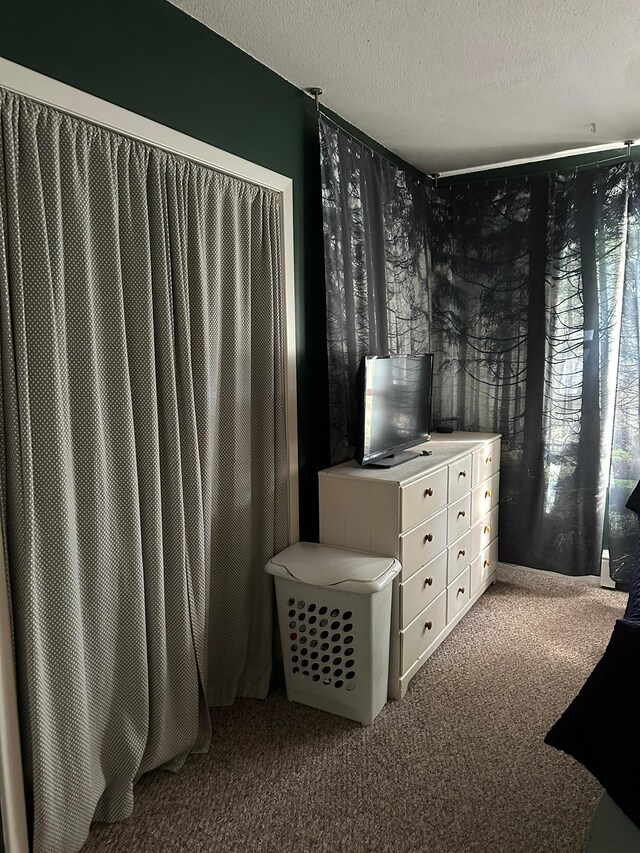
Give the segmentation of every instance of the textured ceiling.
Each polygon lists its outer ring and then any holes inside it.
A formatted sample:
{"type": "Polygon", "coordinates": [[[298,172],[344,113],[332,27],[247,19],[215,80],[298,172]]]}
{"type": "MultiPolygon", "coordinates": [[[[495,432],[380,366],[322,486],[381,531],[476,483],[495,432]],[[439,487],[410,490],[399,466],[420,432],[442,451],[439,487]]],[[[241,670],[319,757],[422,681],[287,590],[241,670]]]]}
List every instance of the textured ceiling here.
{"type": "Polygon", "coordinates": [[[546,155],[564,150],[640,137],[640,1],[632,0],[375,0],[170,0],[178,6],[300,88],[318,85],[325,91],[321,100],[351,123],[411,163],[428,172],[465,168],[513,159],[546,155]]]}

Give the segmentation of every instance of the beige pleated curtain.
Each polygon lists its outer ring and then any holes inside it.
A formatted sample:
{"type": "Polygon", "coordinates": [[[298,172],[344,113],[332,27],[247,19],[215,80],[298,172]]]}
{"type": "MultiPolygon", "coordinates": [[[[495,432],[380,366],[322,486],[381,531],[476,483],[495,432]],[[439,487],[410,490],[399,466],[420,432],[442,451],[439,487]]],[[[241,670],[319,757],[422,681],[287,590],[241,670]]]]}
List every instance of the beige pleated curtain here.
{"type": "Polygon", "coordinates": [[[262,564],[288,542],[288,474],[285,432],[284,345],[280,268],[279,194],[226,176],[0,89],[0,246],[1,492],[27,793],[32,803],[34,853],[65,853],[81,848],[93,819],[118,820],[132,813],[134,781],[153,767],[178,768],[190,752],[207,750],[210,739],[208,706],[232,702],[236,696],[265,697],[271,673],[272,592],[262,564]]]}

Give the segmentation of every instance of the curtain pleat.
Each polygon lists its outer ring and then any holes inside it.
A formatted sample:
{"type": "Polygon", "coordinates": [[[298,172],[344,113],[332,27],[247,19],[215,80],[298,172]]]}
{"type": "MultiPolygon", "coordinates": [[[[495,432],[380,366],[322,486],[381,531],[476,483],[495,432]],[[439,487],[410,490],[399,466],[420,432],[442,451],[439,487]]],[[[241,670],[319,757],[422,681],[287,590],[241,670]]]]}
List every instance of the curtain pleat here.
{"type": "Polygon", "coordinates": [[[268,691],[271,666],[271,587],[263,563],[287,543],[288,530],[278,194],[228,177],[0,90],[0,283],[3,531],[7,549],[26,778],[33,805],[33,845],[36,853],[79,850],[94,819],[119,820],[132,813],[134,781],[153,767],[178,768],[190,752],[207,750],[210,739],[208,704],[230,702],[238,695],[261,697],[268,691]]]}

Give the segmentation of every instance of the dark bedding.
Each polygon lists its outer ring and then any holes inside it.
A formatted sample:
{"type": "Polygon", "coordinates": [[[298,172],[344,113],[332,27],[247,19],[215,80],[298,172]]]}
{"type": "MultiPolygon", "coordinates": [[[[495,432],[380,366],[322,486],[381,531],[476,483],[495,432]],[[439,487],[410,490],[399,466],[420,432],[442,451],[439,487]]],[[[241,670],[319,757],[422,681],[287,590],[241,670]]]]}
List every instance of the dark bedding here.
{"type": "MultiPolygon", "coordinates": [[[[546,743],[573,756],[591,772],[628,817],[640,828],[640,739],[637,732],[640,717],[640,545],[639,541],[629,597],[624,617],[617,621],[606,651],[577,696],[545,738],[546,743]]],[[[640,515],[640,482],[629,500],[628,507],[640,515]]]]}

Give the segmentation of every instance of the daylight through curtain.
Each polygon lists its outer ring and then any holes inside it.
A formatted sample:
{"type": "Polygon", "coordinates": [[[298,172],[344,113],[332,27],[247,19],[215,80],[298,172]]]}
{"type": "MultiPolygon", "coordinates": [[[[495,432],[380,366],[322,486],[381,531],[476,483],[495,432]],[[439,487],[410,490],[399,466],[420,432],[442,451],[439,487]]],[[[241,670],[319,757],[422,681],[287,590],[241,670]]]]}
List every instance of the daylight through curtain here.
{"type": "Polygon", "coordinates": [[[69,853],[81,848],[93,819],[119,820],[132,813],[134,782],[152,767],[178,768],[190,752],[206,750],[210,741],[209,704],[229,703],[237,696],[264,697],[269,689],[272,641],[272,586],[262,567],[268,558],[287,544],[288,520],[278,195],[102,129],[0,90],[0,482],[26,779],[32,805],[34,853],[69,853]]]}
{"type": "Polygon", "coordinates": [[[386,351],[435,352],[434,418],[465,430],[499,432],[503,434],[501,503],[501,560],[578,575],[599,573],[602,538],[610,549],[614,577],[626,580],[637,532],[637,519],[623,505],[640,474],[640,425],[638,273],[639,258],[638,167],[626,163],[563,176],[476,183],[448,188],[431,189],[344,136],[327,121],[320,124],[323,182],[333,460],[348,458],[353,448],[344,424],[353,408],[352,380],[360,357],[381,341],[370,339],[371,279],[375,268],[378,315],[381,291],[387,290],[386,351]],[[381,183],[390,172],[396,189],[411,181],[413,193],[373,197],[365,190],[373,169],[381,183]],[[420,340],[393,339],[391,331],[400,318],[407,324],[419,317],[420,340]],[[373,236],[367,225],[376,216],[385,223],[383,256],[372,255],[373,236]],[[419,241],[405,238],[419,232],[419,241]]]}
{"type": "Polygon", "coordinates": [[[331,459],[335,464],[353,454],[355,401],[354,379],[358,364],[363,354],[418,353],[430,351],[427,226],[424,183],[335,130],[331,125],[322,123],[321,144],[327,313],[331,459]]]}

